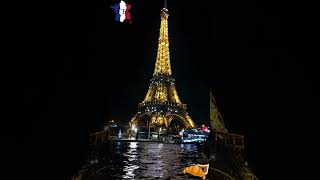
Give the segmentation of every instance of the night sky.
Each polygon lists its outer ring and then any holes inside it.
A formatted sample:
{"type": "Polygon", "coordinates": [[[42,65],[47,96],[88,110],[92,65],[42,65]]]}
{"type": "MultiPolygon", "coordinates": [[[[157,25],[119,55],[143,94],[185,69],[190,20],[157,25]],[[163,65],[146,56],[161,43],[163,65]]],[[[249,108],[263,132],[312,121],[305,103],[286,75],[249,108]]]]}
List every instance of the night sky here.
{"type": "MultiPolygon", "coordinates": [[[[114,23],[114,14],[110,7],[112,0],[103,0],[89,1],[79,0],[51,4],[47,2],[40,8],[33,7],[26,14],[20,13],[14,22],[7,46],[13,49],[2,72],[5,108],[1,110],[5,138],[8,142],[6,150],[14,155],[5,157],[11,170],[23,168],[9,177],[31,177],[35,179],[69,179],[81,167],[88,154],[88,134],[101,128],[103,124],[112,119],[125,124],[136,112],[138,103],[143,100],[153,73],[156,57],[162,0],[128,0],[132,5],[132,23],[114,23]]],[[[313,158],[312,144],[315,133],[311,129],[312,123],[317,120],[316,114],[317,80],[315,62],[305,56],[303,40],[305,36],[303,18],[293,10],[297,5],[264,0],[256,1],[188,1],[168,0],[169,18],[169,37],[172,68],[178,94],[182,102],[187,104],[189,114],[197,124],[208,123],[209,117],[209,87],[213,91],[226,125],[230,132],[244,134],[246,143],[246,157],[254,171],[260,179],[306,179],[307,160],[313,158]]]]}

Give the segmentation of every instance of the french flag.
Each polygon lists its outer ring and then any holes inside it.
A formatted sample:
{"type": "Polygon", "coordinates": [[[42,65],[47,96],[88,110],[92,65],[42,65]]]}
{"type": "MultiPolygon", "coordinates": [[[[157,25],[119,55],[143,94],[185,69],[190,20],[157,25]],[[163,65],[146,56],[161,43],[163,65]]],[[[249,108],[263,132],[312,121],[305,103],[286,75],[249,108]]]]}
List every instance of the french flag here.
{"type": "Polygon", "coordinates": [[[130,13],[131,5],[121,0],[119,4],[116,4],[110,7],[114,10],[114,11],[116,15],[115,17],[115,21],[122,22],[126,21],[125,20],[130,22],[131,24],[131,17],[130,13]]]}

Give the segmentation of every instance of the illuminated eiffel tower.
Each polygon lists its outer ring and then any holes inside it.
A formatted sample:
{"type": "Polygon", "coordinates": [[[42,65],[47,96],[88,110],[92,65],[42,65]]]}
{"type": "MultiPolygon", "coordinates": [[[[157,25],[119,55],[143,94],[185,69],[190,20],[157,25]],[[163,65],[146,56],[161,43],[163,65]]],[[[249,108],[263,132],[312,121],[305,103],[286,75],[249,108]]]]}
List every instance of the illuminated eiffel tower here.
{"type": "Polygon", "coordinates": [[[168,18],[169,14],[166,1],[164,1],[164,7],[160,13],[161,20],[157,56],[153,76],[146,95],[143,101],[138,104],[138,112],[134,116],[129,123],[131,127],[134,125],[144,125],[148,123],[153,127],[156,126],[161,126],[168,127],[173,120],[178,120],[184,128],[193,128],[195,125],[193,121],[189,116],[187,112],[186,104],[181,103],[180,99],[177,93],[172,75],[170,60],[169,46],[168,29],[168,18]]]}

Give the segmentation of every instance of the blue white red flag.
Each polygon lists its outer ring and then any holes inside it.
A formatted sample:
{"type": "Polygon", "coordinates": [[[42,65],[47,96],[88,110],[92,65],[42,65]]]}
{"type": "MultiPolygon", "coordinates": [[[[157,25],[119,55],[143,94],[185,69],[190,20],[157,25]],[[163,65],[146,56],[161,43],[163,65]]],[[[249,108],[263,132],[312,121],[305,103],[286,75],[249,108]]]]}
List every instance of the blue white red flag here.
{"type": "Polygon", "coordinates": [[[115,21],[122,22],[126,21],[125,20],[130,22],[131,24],[131,13],[130,15],[131,5],[129,3],[125,3],[125,2],[121,0],[119,4],[116,4],[110,7],[114,10],[114,11],[116,15],[115,17],[115,21]]]}

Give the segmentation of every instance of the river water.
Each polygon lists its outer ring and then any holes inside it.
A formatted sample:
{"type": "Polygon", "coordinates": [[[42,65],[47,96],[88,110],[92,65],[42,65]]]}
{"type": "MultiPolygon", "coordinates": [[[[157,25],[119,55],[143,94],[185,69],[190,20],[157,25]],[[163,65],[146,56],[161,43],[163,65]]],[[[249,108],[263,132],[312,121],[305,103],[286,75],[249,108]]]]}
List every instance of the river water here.
{"type": "Polygon", "coordinates": [[[198,158],[202,158],[196,145],[192,144],[170,144],[146,142],[116,142],[111,145],[111,164],[101,168],[97,172],[99,175],[100,179],[200,179],[186,174],[183,174],[182,169],[195,163],[198,158]]]}

